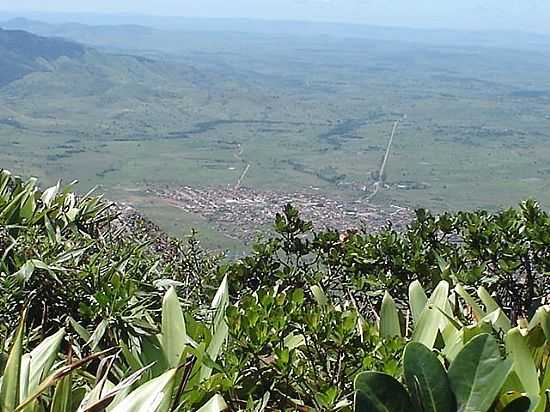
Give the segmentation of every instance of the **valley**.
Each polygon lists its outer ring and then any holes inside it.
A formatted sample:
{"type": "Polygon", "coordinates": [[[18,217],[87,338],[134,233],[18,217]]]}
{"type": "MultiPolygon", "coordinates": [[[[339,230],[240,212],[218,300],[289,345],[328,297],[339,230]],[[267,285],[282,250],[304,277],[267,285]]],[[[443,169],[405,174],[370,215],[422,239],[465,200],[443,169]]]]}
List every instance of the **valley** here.
{"type": "MultiPolygon", "coordinates": [[[[234,247],[251,236],[232,236],[232,222],[253,212],[244,207],[221,223],[202,202],[213,196],[222,203],[238,192],[237,205],[260,196],[277,208],[282,205],[273,199],[299,200],[301,193],[312,193],[315,203],[357,205],[358,210],[377,210],[384,222],[394,204],[405,211],[424,206],[436,211],[479,208],[494,210],[515,204],[522,199],[536,196],[546,207],[550,202],[550,147],[550,53],[545,49],[516,49],[500,47],[432,44],[391,40],[296,34],[249,35],[239,32],[158,31],[153,35],[138,31],[149,40],[143,43],[119,42],[114,48],[103,39],[116,28],[73,27],[60,33],[68,40],[86,41],[85,46],[72,46],[59,56],[20,56],[20,75],[8,79],[0,86],[0,165],[26,176],[35,175],[48,185],[61,177],[79,179],[78,189],[84,192],[95,185],[110,199],[131,203],[171,233],[181,234],[197,226],[208,244],[220,248],[234,247]],[[197,196],[197,209],[166,201],[183,188],[197,196]],[[387,152],[389,133],[393,127],[396,137],[387,152]]],[[[131,38],[133,28],[117,27],[118,38],[131,38]]],[[[323,224],[327,211],[315,216],[323,224]]],[[[254,212],[264,216],[263,208],[254,212]]]]}

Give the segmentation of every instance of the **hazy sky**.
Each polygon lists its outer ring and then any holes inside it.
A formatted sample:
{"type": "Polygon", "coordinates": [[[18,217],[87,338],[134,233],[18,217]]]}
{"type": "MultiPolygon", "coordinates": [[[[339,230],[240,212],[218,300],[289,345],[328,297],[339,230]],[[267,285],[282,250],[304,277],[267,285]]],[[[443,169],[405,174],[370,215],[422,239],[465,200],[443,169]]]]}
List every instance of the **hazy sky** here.
{"type": "Polygon", "coordinates": [[[228,17],[248,17],[252,18],[330,21],[384,25],[436,28],[495,29],[517,29],[550,33],[550,0],[0,0],[0,10],[13,11],[84,12],[148,14],[175,16],[228,17]]]}

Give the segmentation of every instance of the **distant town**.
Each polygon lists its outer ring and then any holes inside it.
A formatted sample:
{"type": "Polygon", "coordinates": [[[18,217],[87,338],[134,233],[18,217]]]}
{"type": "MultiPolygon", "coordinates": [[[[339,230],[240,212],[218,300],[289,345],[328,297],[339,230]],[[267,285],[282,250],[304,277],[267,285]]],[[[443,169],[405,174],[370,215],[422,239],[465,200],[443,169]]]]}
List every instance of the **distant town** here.
{"type": "Polygon", "coordinates": [[[286,193],[274,191],[261,191],[246,187],[208,187],[202,188],[186,186],[174,187],[149,187],[147,191],[149,195],[155,196],[178,208],[199,215],[213,224],[215,228],[230,237],[247,242],[254,240],[265,227],[273,224],[277,213],[281,212],[286,204],[291,204],[299,209],[304,219],[311,221],[317,230],[330,228],[341,231],[363,229],[375,231],[391,223],[394,228],[402,228],[411,221],[413,213],[410,209],[392,205],[388,208],[377,207],[366,201],[349,201],[332,199],[314,190],[286,193]]]}

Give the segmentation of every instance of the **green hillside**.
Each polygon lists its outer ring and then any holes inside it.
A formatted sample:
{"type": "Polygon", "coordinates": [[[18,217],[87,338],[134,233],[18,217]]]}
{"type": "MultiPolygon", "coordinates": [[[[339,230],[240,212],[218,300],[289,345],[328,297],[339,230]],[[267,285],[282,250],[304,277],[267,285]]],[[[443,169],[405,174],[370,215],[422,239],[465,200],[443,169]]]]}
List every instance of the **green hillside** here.
{"type": "MultiPolygon", "coordinates": [[[[252,204],[253,199],[295,198],[303,194],[303,203],[336,205],[320,212],[325,217],[370,207],[379,218],[369,221],[376,227],[393,211],[392,205],[402,208],[428,207],[438,210],[481,208],[497,210],[536,195],[545,208],[550,200],[547,193],[550,86],[548,79],[549,61],[547,50],[516,50],[475,46],[445,46],[393,40],[231,32],[161,32],[164,37],[141,43],[141,35],[154,38],[158,31],[126,26],[100,27],[72,27],[77,32],[104,36],[102,49],[87,48],[81,57],[61,57],[48,63],[48,70],[35,71],[0,88],[0,164],[52,184],[59,178],[79,180],[85,188],[100,186],[111,198],[132,203],[174,234],[196,226],[215,247],[238,249],[243,240],[233,226],[248,210],[234,205],[232,198],[238,192],[237,203],[252,204]],[[384,179],[374,197],[377,178],[395,120],[400,120],[384,171],[384,179]],[[178,192],[191,190],[202,195],[198,207],[176,198],[178,192]],[[134,37],[133,51],[121,51],[125,46],[134,37]],[[170,54],[162,46],[178,45],[170,54]],[[105,45],[110,37],[114,39],[111,48],[105,45]],[[234,192],[237,183],[244,190],[234,192]]],[[[321,218],[316,223],[334,224],[334,220],[321,218]]],[[[349,218],[343,222],[356,226],[349,218]]]]}
{"type": "Polygon", "coordinates": [[[22,78],[31,73],[41,71],[47,71],[49,64],[62,57],[75,58],[81,57],[85,52],[85,48],[77,44],[61,39],[40,37],[24,31],[16,30],[4,30],[0,28],[0,66],[3,68],[0,72],[0,87],[5,85],[11,82],[22,78]]]}

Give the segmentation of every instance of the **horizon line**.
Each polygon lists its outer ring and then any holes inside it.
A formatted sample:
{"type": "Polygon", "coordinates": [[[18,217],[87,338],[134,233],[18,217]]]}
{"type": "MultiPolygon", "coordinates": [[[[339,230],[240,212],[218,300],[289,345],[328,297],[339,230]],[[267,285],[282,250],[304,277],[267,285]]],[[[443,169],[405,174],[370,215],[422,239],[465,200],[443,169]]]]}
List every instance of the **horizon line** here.
{"type": "MultiPolygon", "coordinates": [[[[155,14],[124,12],[92,11],[63,11],[27,10],[10,10],[0,9],[0,14],[6,14],[15,15],[10,20],[21,18],[29,20],[33,20],[33,18],[27,17],[23,14],[37,14],[57,16],[80,16],[140,18],[164,19],[168,20],[187,19],[191,20],[238,21],[251,21],[275,23],[291,23],[307,25],[338,25],[359,28],[398,29],[431,32],[483,33],[497,33],[501,32],[529,34],[550,37],[550,31],[545,32],[536,30],[530,30],[518,28],[482,28],[432,27],[411,25],[362,23],[336,20],[307,20],[303,19],[258,17],[214,16],[186,15],[179,15],[171,16],[163,14],[155,14]]],[[[154,25],[148,25],[140,23],[111,23],[107,22],[100,25],[110,26],[131,25],[154,28],[154,25]]],[[[53,23],[42,21],[41,22],[51,24],[67,24],[74,23],[92,26],[98,26],[99,24],[84,23],[77,21],[66,20],[66,21],[53,23]]],[[[171,31],[176,29],[172,27],[158,30],[171,31]]],[[[40,22],[40,18],[34,21],[40,22]]]]}

